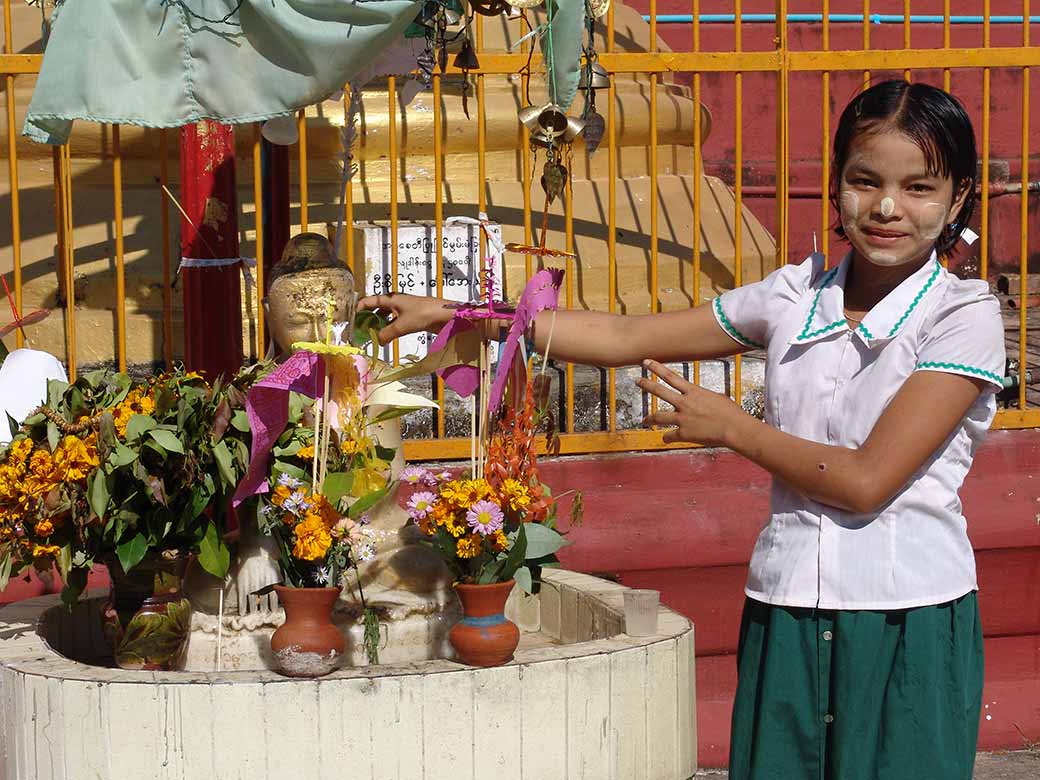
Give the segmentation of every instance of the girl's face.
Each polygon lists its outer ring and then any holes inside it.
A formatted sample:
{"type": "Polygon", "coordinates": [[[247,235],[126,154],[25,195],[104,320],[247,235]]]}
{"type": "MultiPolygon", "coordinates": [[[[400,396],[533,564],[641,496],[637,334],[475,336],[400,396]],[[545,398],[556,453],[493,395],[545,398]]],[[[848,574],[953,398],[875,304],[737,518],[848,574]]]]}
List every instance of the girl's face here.
{"type": "Polygon", "coordinates": [[[953,180],[929,173],[925,154],[911,138],[896,130],[860,133],[854,138],[839,184],[839,199],[841,223],[855,251],[875,265],[890,267],[923,261],[930,255],[936,240],[945,227],[955,221],[967,195],[965,186],[955,194],[953,180]]]}

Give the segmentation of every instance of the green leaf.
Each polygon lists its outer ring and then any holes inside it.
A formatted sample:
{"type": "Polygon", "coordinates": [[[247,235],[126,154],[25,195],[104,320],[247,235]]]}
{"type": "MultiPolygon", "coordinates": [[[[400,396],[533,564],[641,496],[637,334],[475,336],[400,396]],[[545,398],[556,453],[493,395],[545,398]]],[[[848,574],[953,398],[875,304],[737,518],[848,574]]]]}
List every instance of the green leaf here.
{"type": "Polygon", "coordinates": [[[77,602],[87,583],[87,569],[73,568],[69,573],[65,581],[65,585],[61,593],[61,600],[67,606],[71,607],[77,602]]]}
{"type": "Polygon", "coordinates": [[[214,523],[210,522],[207,526],[205,535],[200,544],[198,561],[207,572],[221,579],[225,577],[229,568],[230,560],[230,553],[223,541],[214,523]]]}
{"type": "Polygon", "coordinates": [[[106,475],[102,469],[98,469],[90,477],[88,483],[88,502],[91,509],[99,518],[104,518],[107,512],[110,496],[106,480],[106,475]]]}
{"type": "Polygon", "coordinates": [[[11,413],[6,413],[7,420],[10,432],[11,440],[17,436],[19,429],[19,424],[16,419],[9,414],[11,413]]]}
{"type": "Polygon", "coordinates": [[[172,431],[157,429],[153,429],[148,432],[156,442],[168,452],[174,452],[180,454],[184,454],[184,449],[181,440],[172,431]]]}
{"type": "Polygon", "coordinates": [[[66,390],[69,386],[67,382],[55,379],[50,379],[47,384],[48,392],[48,406],[54,409],[59,408],[63,396],[66,390]]]}
{"type": "Polygon", "coordinates": [[[212,450],[220,475],[225,484],[232,486],[237,482],[231,453],[225,441],[221,440],[212,450]]]}
{"type": "Polygon", "coordinates": [[[5,590],[9,582],[12,568],[12,556],[10,550],[8,548],[0,559],[0,591],[5,590]]]}
{"type": "Polygon", "coordinates": [[[527,548],[525,556],[528,559],[537,559],[554,553],[568,543],[558,532],[538,523],[525,523],[521,526],[526,529],[527,543],[527,548]]]}
{"type": "Polygon", "coordinates": [[[70,545],[64,545],[59,552],[56,563],[63,581],[67,579],[70,570],[72,566],[72,550],[70,545]]]}
{"type": "Polygon", "coordinates": [[[523,589],[525,593],[530,594],[533,592],[533,588],[532,575],[530,569],[523,565],[514,572],[513,577],[518,585],[523,589]]]}
{"type": "Polygon", "coordinates": [[[284,473],[297,479],[310,483],[311,479],[311,472],[291,464],[281,461],[275,461],[272,470],[275,481],[280,473],[284,473]]]}
{"type": "Polygon", "coordinates": [[[348,511],[348,517],[352,519],[356,518],[374,505],[380,500],[387,495],[389,488],[385,487],[380,490],[374,491],[361,497],[351,505],[348,511]]]}
{"type": "Polygon", "coordinates": [[[327,475],[322,487],[322,493],[333,507],[337,506],[342,497],[350,493],[353,483],[353,472],[336,472],[327,475]]]}
{"type": "Polygon", "coordinates": [[[124,573],[127,573],[143,559],[149,548],[148,541],[144,534],[139,532],[128,541],[116,547],[116,553],[124,573]]]}
{"type": "Polygon", "coordinates": [[[156,422],[152,417],[145,415],[135,415],[131,416],[127,424],[125,437],[128,442],[134,441],[149,430],[155,428],[156,422]]]}
{"type": "Polygon", "coordinates": [[[413,412],[423,409],[425,407],[413,406],[404,406],[400,407],[392,407],[385,410],[369,420],[369,424],[373,425],[390,420],[396,419],[413,412]]]}
{"type": "Polygon", "coordinates": [[[371,332],[381,330],[389,322],[386,317],[373,311],[364,310],[358,312],[354,318],[353,329],[350,335],[350,343],[356,347],[364,347],[371,342],[371,332]]]}
{"type": "Polygon", "coordinates": [[[109,462],[117,468],[125,466],[137,460],[138,454],[128,447],[122,444],[117,444],[113,450],[109,458],[109,462]]]}
{"type": "Polygon", "coordinates": [[[241,432],[249,432],[250,430],[249,422],[247,413],[243,410],[239,409],[234,412],[231,418],[231,426],[241,432]]]}
{"type": "Polygon", "coordinates": [[[528,554],[529,544],[525,529],[526,523],[521,523],[517,530],[516,535],[501,568],[501,579],[504,581],[514,577],[515,573],[522,565],[528,554]]]}
{"type": "Polygon", "coordinates": [[[52,451],[57,448],[61,440],[61,434],[54,422],[47,422],[47,434],[48,442],[52,451]]]}

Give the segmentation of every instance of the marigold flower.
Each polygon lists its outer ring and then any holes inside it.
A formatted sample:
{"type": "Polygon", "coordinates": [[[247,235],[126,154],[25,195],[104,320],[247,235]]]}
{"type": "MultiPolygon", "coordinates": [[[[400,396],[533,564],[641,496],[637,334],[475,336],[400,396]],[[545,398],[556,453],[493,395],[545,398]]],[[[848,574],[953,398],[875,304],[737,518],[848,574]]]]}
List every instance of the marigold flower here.
{"type": "Polygon", "coordinates": [[[60,554],[61,548],[56,545],[41,545],[37,544],[33,546],[32,556],[37,563],[46,562],[55,558],[60,554]]]}
{"type": "Polygon", "coordinates": [[[482,552],[482,540],[480,536],[472,534],[458,540],[456,548],[456,553],[459,558],[467,559],[476,557],[482,552]]]}
{"type": "Polygon", "coordinates": [[[462,537],[469,529],[464,516],[461,512],[453,512],[446,519],[443,526],[453,537],[462,537]]]}
{"type": "Polygon", "coordinates": [[[494,552],[503,552],[508,549],[509,545],[508,538],[503,530],[499,529],[486,537],[486,540],[494,552]]]}
{"type": "Polygon", "coordinates": [[[316,515],[309,515],[294,528],[296,538],[292,553],[295,558],[306,561],[313,561],[323,559],[332,543],[332,537],[329,530],[320,516],[316,515]]]}
{"type": "Polygon", "coordinates": [[[278,484],[271,498],[271,503],[276,506],[280,506],[291,496],[293,491],[288,485],[278,484]]]}
{"type": "Polygon", "coordinates": [[[491,534],[502,528],[504,520],[502,509],[494,501],[482,500],[473,504],[466,514],[466,521],[470,528],[483,535],[491,534]]]}
{"type": "Polygon", "coordinates": [[[29,473],[25,480],[25,491],[31,498],[38,498],[44,495],[60,483],[61,479],[56,468],[51,453],[44,449],[36,449],[30,458],[29,473]]]}
{"type": "Polygon", "coordinates": [[[57,475],[64,481],[76,482],[86,479],[101,463],[97,452],[96,445],[93,441],[87,441],[74,436],[66,436],[53,454],[54,463],[57,475]]]}
{"type": "Polygon", "coordinates": [[[44,538],[49,537],[54,531],[54,525],[50,519],[43,519],[37,523],[34,529],[34,532],[36,536],[44,538]]]}
{"type": "Polygon", "coordinates": [[[507,478],[502,485],[501,492],[505,502],[512,511],[521,511],[525,509],[530,505],[531,499],[530,492],[527,486],[518,480],[513,478],[507,478]]]}
{"type": "Polygon", "coordinates": [[[305,460],[312,459],[315,454],[315,450],[313,444],[309,444],[302,447],[297,451],[296,456],[297,458],[305,460]]]}

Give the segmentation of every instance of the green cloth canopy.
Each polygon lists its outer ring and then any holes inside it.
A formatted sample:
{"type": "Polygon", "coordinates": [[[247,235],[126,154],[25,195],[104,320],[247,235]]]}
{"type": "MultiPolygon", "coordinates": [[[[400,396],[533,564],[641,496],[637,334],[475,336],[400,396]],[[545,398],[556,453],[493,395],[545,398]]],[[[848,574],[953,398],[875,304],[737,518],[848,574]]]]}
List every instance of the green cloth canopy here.
{"type": "Polygon", "coordinates": [[[248,123],[283,115],[319,101],[340,89],[399,37],[418,12],[419,0],[61,0],[52,16],[52,28],[37,83],[22,132],[33,140],[54,145],[66,142],[75,119],[153,127],[178,127],[206,118],[228,123],[248,123]]]}

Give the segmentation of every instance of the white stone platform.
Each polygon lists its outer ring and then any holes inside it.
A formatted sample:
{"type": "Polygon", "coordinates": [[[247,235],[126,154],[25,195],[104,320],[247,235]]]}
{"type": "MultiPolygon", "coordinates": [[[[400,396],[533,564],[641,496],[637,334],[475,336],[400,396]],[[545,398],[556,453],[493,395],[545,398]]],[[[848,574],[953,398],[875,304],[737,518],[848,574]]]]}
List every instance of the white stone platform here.
{"type": "Polygon", "coordinates": [[[477,669],[446,660],[345,669],[314,681],[292,680],[267,671],[153,673],[101,668],[69,659],[101,657],[102,638],[86,628],[85,605],[67,613],[53,596],[23,601],[0,610],[0,780],[258,780],[361,780],[687,780],[696,770],[694,634],[690,621],[661,607],[657,637],[634,637],[623,635],[622,586],[575,572],[547,569],[541,595],[515,612],[526,630],[513,662],[498,668],[477,669]]]}

